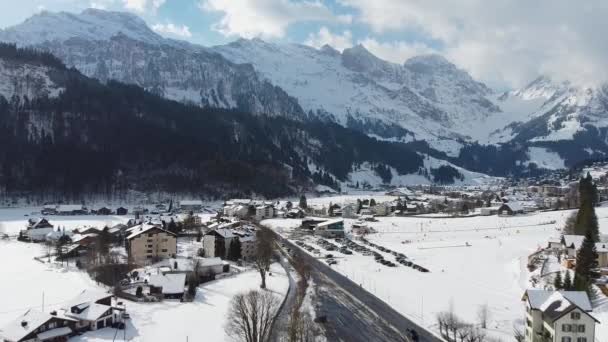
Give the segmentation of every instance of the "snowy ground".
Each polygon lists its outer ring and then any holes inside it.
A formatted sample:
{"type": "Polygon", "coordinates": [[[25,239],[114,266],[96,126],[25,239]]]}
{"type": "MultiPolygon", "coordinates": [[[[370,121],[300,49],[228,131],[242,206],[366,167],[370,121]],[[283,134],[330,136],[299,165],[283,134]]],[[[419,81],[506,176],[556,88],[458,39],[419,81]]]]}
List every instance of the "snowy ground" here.
{"type": "MultiPolygon", "coordinates": [[[[217,342],[230,341],[223,329],[229,302],[235,294],[259,288],[260,279],[257,271],[249,270],[230,277],[201,285],[194,302],[184,304],[177,301],[167,301],[155,304],[127,302],[127,309],[132,317],[126,331],[126,340],[131,341],[162,342],[167,341],[204,341],[217,342]]],[[[62,304],[70,300],[84,289],[100,287],[85,273],[77,270],[72,266],[68,269],[34,260],[34,257],[45,255],[47,250],[39,244],[17,242],[13,239],[9,241],[0,240],[0,300],[0,328],[29,309],[42,309],[43,292],[46,312],[59,308],[62,304]]],[[[119,216],[49,216],[51,223],[69,229],[85,226],[102,226],[109,223],[116,224],[129,218],[119,216]]],[[[24,227],[32,209],[0,209],[0,226],[10,234],[15,234],[24,227]]],[[[288,279],[283,268],[276,263],[271,269],[273,275],[267,278],[267,287],[282,299],[286,294],[288,286],[288,279]]],[[[106,328],[95,332],[91,332],[74,339],[74,341],[110,341],[114,338],[115,330],[106,328]]],[[[187,255],[190,251],[185,244],[181,244],[187,255]]],[[[123,340],[121,332],[119,340],[123,340]]]]}
{"type": "MultiPolygon", "coordinates": [[[[376,263],[372,257],[359,254],[343,255],[338,252],[331,252],[340,262],[333,267],[381,298],[403,314],[431,328],[436,330],[436,313],[449,309],[450,304],[461,318],[472,323],[477,322],[476,313],[480,305],[488,305],[492,314],[489,334],[504,340],[512,338],[514,324],[521,324],[524,309],[521,297],[528,284],[527,255],[546,244],[548,238],[559,236],[559,230],[571,211],[557,211],[510,217],[485,216],[457,218],[435,218],[393,217],[379,218],[379,222],[368,223],[379,233],[369,235],[368,239],[377,244],[404,254],[414,262],[429,269],[431,273],[422,273],[402,265],[392,268],[376,263]]],[[[599,341],[608,341],[608,304],[603,304],[595,313],[598,319],[607,323],[597,327],[599,341]]],[[[292,220],[282,223],[278,219],[263,222],[285,234],[297,224],[292,220]]],[[[608,208],[603,207],[596,210],[603,233],[608,233],[608,208]]],[[[387,260],[394,261],[394,256],[382,252],[387,260]]],[[[345,220],[347,232],[353,220],[345,220]]],[[[314,239],[308,239],[307,243],[314,245],[314,239]]],[[[324,254],[328,252],[316,246],[324,254]]]]}

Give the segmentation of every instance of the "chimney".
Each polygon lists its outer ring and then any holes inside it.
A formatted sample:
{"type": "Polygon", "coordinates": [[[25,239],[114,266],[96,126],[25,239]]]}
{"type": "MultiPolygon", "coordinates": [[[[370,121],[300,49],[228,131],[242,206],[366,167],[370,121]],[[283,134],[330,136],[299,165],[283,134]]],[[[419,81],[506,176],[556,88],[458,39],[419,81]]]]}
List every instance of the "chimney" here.
{"type": "Polygon", "coordinates": [[[28,324],[27,321],[23,320],[21,323],[22,328],[23,327],[27,327],[28,324]]]}
{"type": "Polygon", "coordinates": [[[57,311],[54,310],[49,313],[53,316],[57,316],[57,311]]]}

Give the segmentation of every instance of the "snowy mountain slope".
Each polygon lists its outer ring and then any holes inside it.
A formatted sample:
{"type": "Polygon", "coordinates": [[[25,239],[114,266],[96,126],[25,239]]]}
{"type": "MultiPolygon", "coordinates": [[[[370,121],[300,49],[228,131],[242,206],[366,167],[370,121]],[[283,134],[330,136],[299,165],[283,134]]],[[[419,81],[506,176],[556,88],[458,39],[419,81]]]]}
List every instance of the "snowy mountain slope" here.
{"type": "MultiPolygon", "coordinates": [[[[494,184],[501,181],[501,177],[494,177],[464,169],[446,161],[440,160],[427,155],[422,155],[423,159],[423,165],[418,173],[414,173],[401,175],[392,168],[391,169],[392,178],[389,185],[397,187],[409,185],[435,184],[431,174],[433,169],[436,169],[442,166],[447,166],[452,167],[462,175],[462,179],[455,179],[453,185],[487,185],[494,184]]],[[[342,186],[346,188],[350,185],[357,184],[361,185],[368,184],[374,187],[384,184],[386,184],[369,163],[365,163],[349,173],[347,182],[343,182],[342,186]]]]}
{"type": "Polygon", "coordinates": [[[61,42],[76,37],[86,40],[107,40],[119,33],[119,32],[131,38],[148,43],[164,43],[165,39],[150,29],[143,20],[136,15],[124,12],[113,12],[95,9],[85,9],[81,14],[62,12],[58,13],[43,11],[27,19],[21,24],[0,31],[0,40],[16,42],[19,46],[35,45],[50,41],[61,42]]]}
{"type": "Polygon", "coordinates": [[[258,39],[248,40],[242,39],[235,42],[212,48],[227,58],[238,63],[250,63],[267,78],[297,98],[305,111],[329,113],[338,123],[347,124],[349,118],[362,121],[373,120],[389,124],[396,124],[413,133],[416,140],[446,140],[458,142],[478,132],[470,127],[472,122],[488,120],[501,110],[486,98],[492,93],[486,86],[473,80],[470,76],[439,56],[421,56],[406,62],[403,66],[381,60],[359,45],[345,50],[342,54],[327,46],[318,50],[310,47],[294,44],[273,44],[258,39]]]}
{"type": "Polygon", "coordinates": [[[250,65],[239,65],[228,61],[221,56],[202,47],[161,37],[148,28],[143,20],[131,14],[90,9],[78,14],[45,12],[34,16],[19,25],[0,32],[0,41],[14,42],[18,45],[30,45],[50,51],[64,61],[66,65],[75,67],[84,74],[105,81],[113,79],[123,82],[136,84],[165,97],[179,101],[221,108],[235,108],[255,114],[283,115],[298,119],[303,117],[304,113],[296,101],[283,91],[262,79],[250,65]]]}

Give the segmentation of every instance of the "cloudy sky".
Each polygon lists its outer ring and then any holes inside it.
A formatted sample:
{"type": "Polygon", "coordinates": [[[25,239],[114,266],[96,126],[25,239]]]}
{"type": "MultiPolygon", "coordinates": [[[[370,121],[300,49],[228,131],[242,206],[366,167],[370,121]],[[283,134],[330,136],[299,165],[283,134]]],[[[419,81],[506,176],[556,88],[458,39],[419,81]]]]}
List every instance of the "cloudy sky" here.
{"type": "Polygon", "coordinates": [[[0,4],[0,28],[15,25],[41,10],[78,12],[87,7],[92,7],[133,12],[141,16],[156,32],[169,37],[183,39],[205,45],[223,44],[239,37],[249,38],[258,37],[266,40],[301,43],[316,47],[329,44],[340,50],[360,43],[378,56],[396,63],[402,63],[414,54],[439,53],[487,84],[496,88],[512,88],[522,86],[541,74],[589,85],[608,79],[608,40],[603,36],[608,30],[608,0],[587,0],[579,2],[568,0],[302,0],[24,0],[14,1],[2,0],[0,4]]]}

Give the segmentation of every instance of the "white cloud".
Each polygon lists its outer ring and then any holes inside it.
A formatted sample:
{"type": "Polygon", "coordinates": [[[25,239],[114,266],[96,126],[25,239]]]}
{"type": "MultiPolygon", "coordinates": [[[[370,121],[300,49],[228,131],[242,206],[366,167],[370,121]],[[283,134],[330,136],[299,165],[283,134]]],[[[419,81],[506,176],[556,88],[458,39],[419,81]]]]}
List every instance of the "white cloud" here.
{"type": "Polygon", "coordinates": [[[142,13],[148,11],[156,12],[165,2],[165,0],[123,0],[123,4],[125,8],[131,10],[142,13]]]}
{"type": "Polygon", "coordinates": [[[212,12],[222,12],[222,19],[213,25],[213,29],[226,36],[240,36],[246,38],[262,37],[273,38],[281,38],[285,36],[287,28],[292,24],[297,22],[326,21],[348,23],[353,19],[349,16],[336,16],[319,0],[312,1],[274,0],[201,0],[200,7],[203,11],[212,12]]]}
{"type": "Polygon", "coordinates": [[[365,48],[378,57],[395,63],[402,64],[408,59],[415,56],[426,54],[437,53],[436,50],[424,44],[416,42],[412,43],[401,41],[381,42],[373,38],[367,38],[358,42],[365,47],[365,48]]]}
{"type": "Polygon", "coordinates": [[[180,26],[172,23],[165,24],[158,24],[152,25],[152,29],[156,32],[161,34],[177,36],[183,38],[190,38],[192,35],[188,26],[184,25],[180,26]]]}
{"type": "Polygon", "coordinates": [[[311,33],[308,37],[304,44],[317,48],[319,48],[327,44],[340,51],[342,51],[346,48],[352,47],[353,43],[352,33],[347,30],[340,34],[334,34],[326,27],[321,27],[318,33],[311,33]]]}
{"type": "Polygon", "coordinates": [[[448,0],[436,1],[414,0],[339,0],[342,5],[350,6],[358,12],[356,20],[369,26],[377,36],[386,32],[404,32],[417,37],[422,41],[435,41],[448,58],[474,75],[493,86],[521,86],[539,74],[547,74],[558,79],[569,79],[575,82],[590,84],[608,80],[608,69],[604,66],[608,57],[608,43],[604,33],[608,31],[608,3],[604,0],[588,0],[582,3],[565,0],[522,0],[500,1],[474,0],[448,0]]]}

